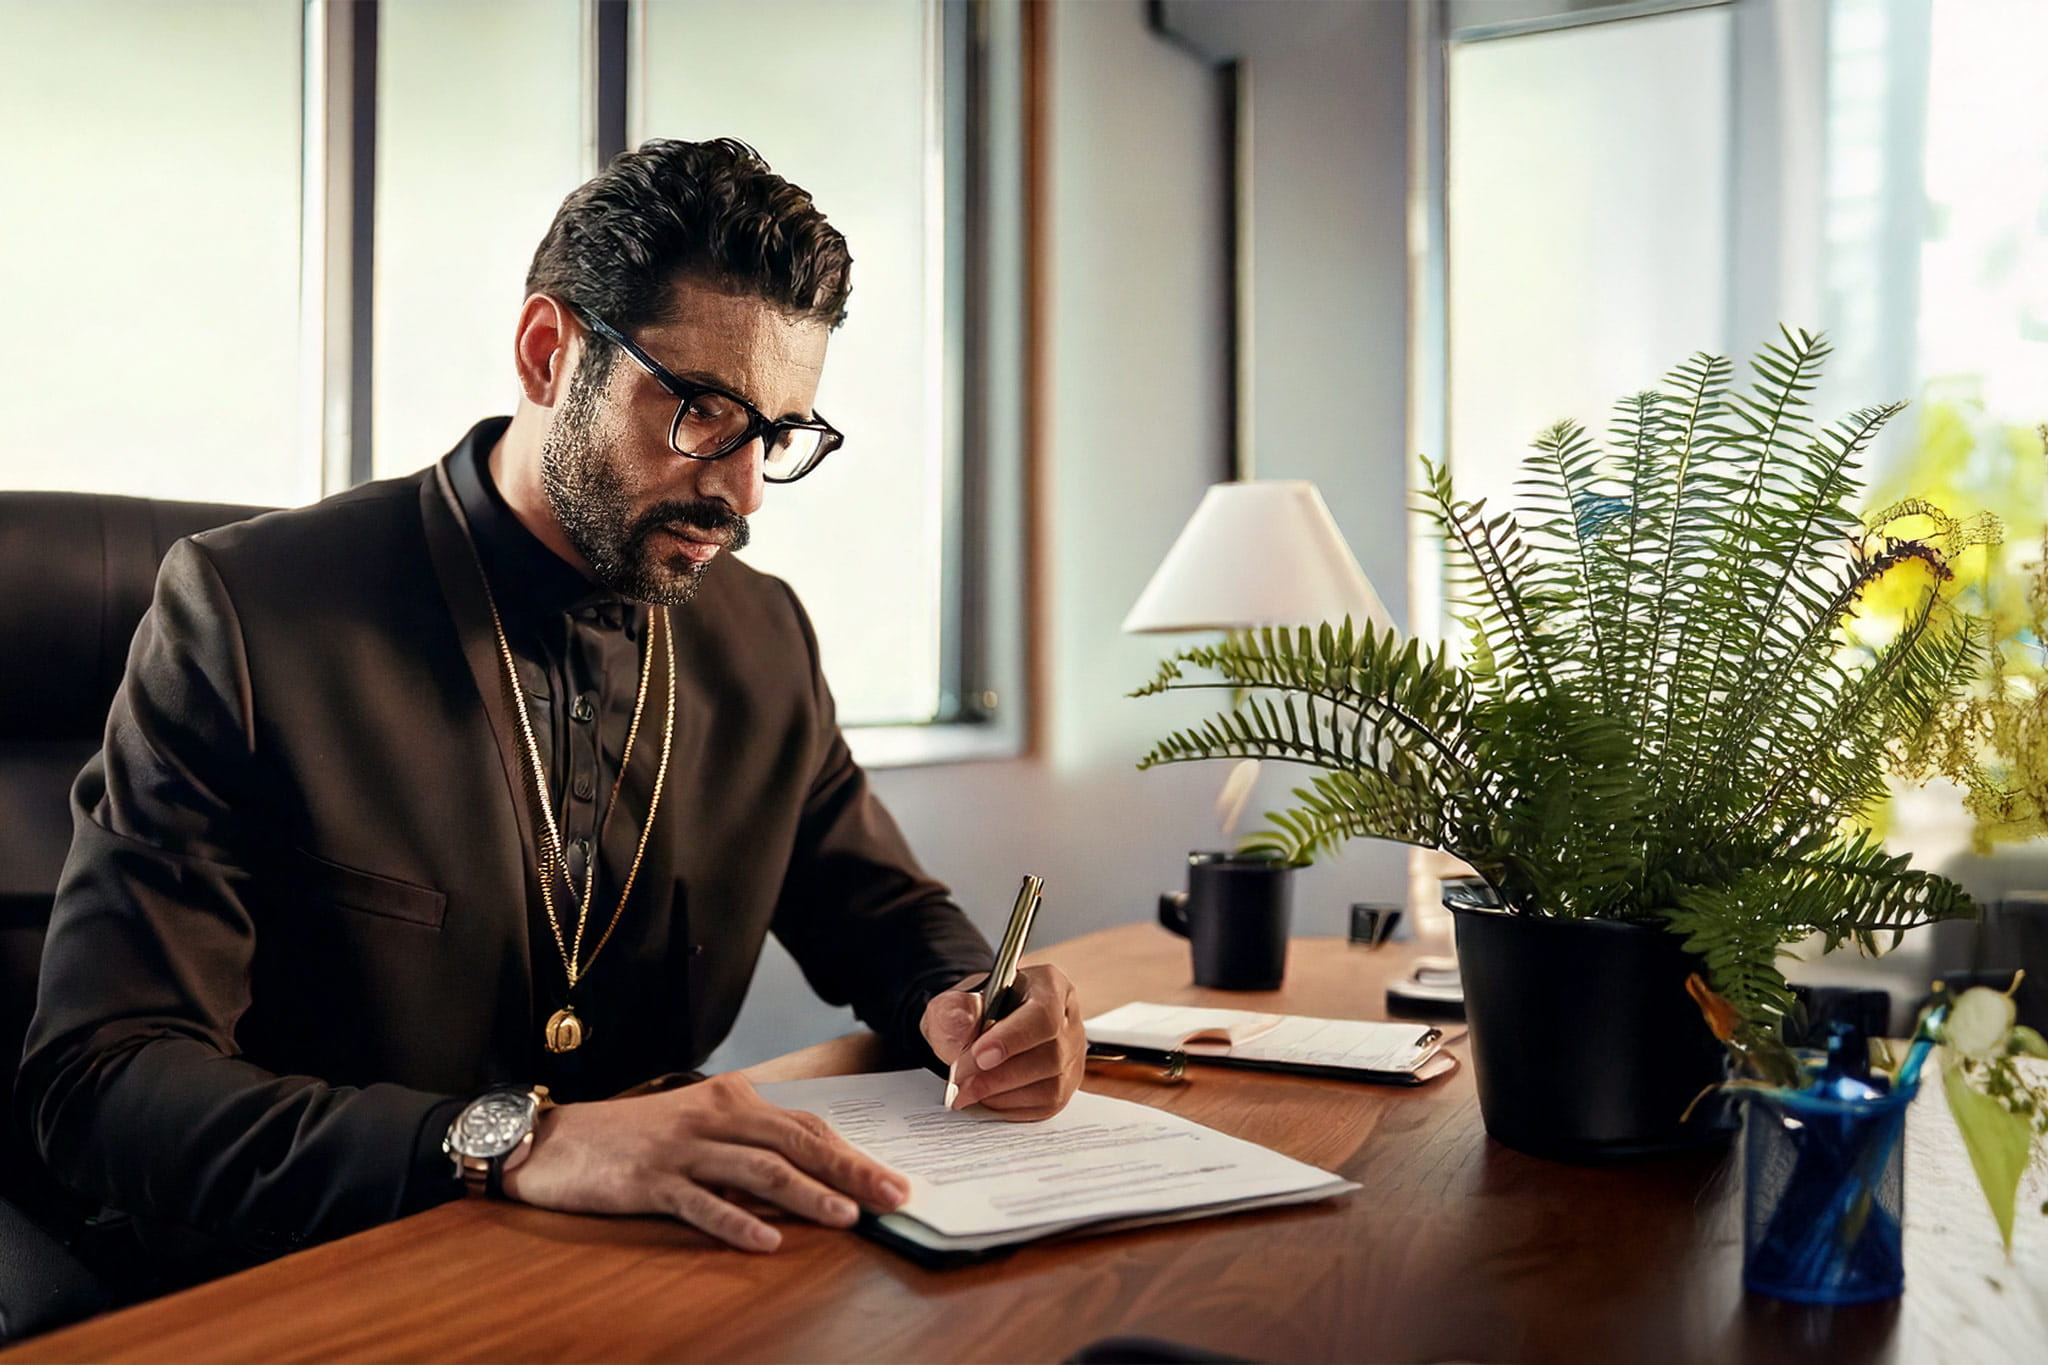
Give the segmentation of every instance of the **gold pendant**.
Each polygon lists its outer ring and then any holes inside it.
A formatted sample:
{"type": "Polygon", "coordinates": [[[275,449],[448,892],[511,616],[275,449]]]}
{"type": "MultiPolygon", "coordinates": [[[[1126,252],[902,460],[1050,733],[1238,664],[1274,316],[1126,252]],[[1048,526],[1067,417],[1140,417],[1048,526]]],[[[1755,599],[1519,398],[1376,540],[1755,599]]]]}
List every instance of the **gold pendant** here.
{"type": "Polygon", "coordinates": [[[577,1049],[585,1040],[585,1025],[574,1013],[572,1006],[565,1006],[554,1013],[547,1022],[545,1033],[545,1044],[548,1050],[555,1053],[565,1053],[577,1049]]]}

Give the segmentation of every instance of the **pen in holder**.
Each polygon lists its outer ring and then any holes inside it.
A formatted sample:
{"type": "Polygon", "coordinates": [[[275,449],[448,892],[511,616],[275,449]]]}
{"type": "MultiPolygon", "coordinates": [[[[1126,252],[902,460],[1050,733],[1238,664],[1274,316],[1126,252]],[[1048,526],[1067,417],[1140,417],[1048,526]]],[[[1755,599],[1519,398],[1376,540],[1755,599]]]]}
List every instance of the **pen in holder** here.
{"type": "Polygon", "coordinates": [[[1852,1102],[1795,1092],[1747,1095],[1745,1139],[1745,1286],[1754,1292],[1805,1303],[1849,1304],[1897,1297],[1903,1290],[1904,1126],[1915,1089],[1852,1102]]]}

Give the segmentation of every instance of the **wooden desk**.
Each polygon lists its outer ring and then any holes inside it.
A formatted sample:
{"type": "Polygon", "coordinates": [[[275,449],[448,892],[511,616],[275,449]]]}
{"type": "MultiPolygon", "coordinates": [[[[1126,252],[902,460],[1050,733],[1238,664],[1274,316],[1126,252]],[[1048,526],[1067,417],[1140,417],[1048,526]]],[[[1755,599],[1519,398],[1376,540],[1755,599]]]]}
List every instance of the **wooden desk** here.
{"type": "MultiPolygon", "coordinates": [[[[1089,1088],[1157,1104],[1349,1176],[1364,1188],[1324,1204],[1026,1248],[996,1263],[929,1273],[849,1234],[787,1224],[784,1250],[763,1258],[723,1250],[672,1222],[579,1217],[475,1200],[453,1204],[0,1352],[0,1361],[394,1361],[398,1360],[1055,1361],[1106,1335],[1145,1333],[1261,1360],[1602,1362],[2030,1360],[2048,1358],[2042,1218],[2023,1200],[2020,1260],[2006,1263],[1974,1187],[1909,1178],[1908,1295],[1899,1303],[1827,1312],[1744,1296],[1740,1286],[1739,1173],[1718,1156],[1591,1171],[1528,1158],[1485,1139],[1468,1069],[1417,1091],[1210,1069],[1183,1087],[1091,1076],[1089,1088]]],[[[1367,954],[1336,940],[1297,940],[1283,991],[1233,996],[1191,988],[1185,942],[1140,924],[1088,936],[1050,950],[1080,985],[1091,1013],[1133,999],[1277,1007],[1310,1014],[1375,1017],[1402,953],[1367,954]]],[[[762,1080],[858,1069],[871,1055],[863,1038],[826,1043],[753,1069],[762,1080]]],[[[1928,1164],[1915,1146],[1908,1170],[1928,1164]]]]}

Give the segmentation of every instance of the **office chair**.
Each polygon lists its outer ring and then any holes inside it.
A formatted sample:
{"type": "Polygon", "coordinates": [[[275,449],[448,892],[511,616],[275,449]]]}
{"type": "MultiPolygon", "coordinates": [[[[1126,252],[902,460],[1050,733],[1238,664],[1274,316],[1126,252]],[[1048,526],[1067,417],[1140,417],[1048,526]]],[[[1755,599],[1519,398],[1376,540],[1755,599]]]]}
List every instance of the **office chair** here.
{"type": "Polygon", "coordinates": [[[254,515],[260,508],[74,493],[0,492],[0,1076],[5,1122],[0,1124],[0,1345],[110,1307],[116,1296],[70,1249],[86,1212],[49,1178],[34,1155],[13,1104],[13,1085],[35,999],[40,954],[57,883],[72,838],[67,796],[74,777],[101,744],[107,711],[123,672],[131,638],[151,599],[158,564],[173,543],[184,536],[254,515]]]}

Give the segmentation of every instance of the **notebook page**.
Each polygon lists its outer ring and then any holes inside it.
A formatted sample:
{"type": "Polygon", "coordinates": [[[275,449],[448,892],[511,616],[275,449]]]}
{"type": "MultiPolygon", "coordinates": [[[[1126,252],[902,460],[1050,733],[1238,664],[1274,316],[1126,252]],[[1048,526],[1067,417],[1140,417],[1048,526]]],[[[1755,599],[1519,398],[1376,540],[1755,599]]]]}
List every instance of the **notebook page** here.
{"type": "Polygon", "coordinates": [[[1230,1056],[1251,1060],[1393,1072],[1410,1071],[1436,1051],[1441,1033],[1421,1024],[1329,1020],[1286,1016],[1277,1026],[1246,1043],[1231,1047],[1230,1056]]]}
{"type": "Polygon", "coordinates": [[[1238,1055],[1242,1045],[1283,1023],[1287,1016],[1219,1008],[1187,1007],[1134,1002],[1085,1021],[1086,1034],[1091,1042],[1163,1049],[1178,1049],[1195,1037],[1209,1036],[1230,1041],[1233,1055],[1238,1055]]]}
{"type": "Polygon", "coordinates": [[[1168,1049],[1186,1047],[1190,1053],[1224,1052],[1236,1059],[1391,1072],[1412,1071],[1436,1052],[1442,1035],[1424,1024],[1334,1020],[1209,1008],[1184,1007],[1139,1003],[1121,1007],[1085,1022],[1091,1042],[1168,1049]],[[1227,1050],[1190,1040],[1215,1033],[1231,1039],[1227,1050]]]}
{"type": "Polygon", "coordinates": [[[773,1104],[819,1114],[855,1146],[909,1178],[913,1194],[900,1211],[952,1237],[1034,1233],[1105,1220],[1249,1203],[1353,1188],[1339,1177],[1162,1110],[1086,1092],[1077,1093],[1063,1112],[1042,1122],[1015,1124],[974,1108],[956,1113],[943,1106],[943,1081],[925,1071],[904,1072],[763,1084],[759,1093],[773,1104]]]}

